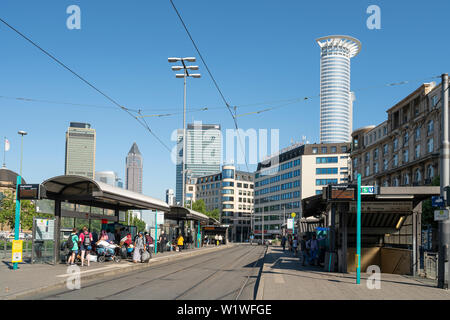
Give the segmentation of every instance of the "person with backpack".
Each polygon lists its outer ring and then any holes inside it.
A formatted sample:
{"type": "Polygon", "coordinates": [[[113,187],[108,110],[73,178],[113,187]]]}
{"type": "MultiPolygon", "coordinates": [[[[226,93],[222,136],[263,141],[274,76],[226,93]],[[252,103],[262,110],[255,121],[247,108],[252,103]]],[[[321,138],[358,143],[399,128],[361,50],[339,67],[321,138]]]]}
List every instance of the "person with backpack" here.
{"type": "Polygon", "coordinates": [[[69,251],[70,256],[68,260],[67,259],[67,264],[74,265],[75,263],[75,258],[78,252],[78,243],[79,239],[77,233],[77,228],[73,228],[72,232],[67,241],[67,248],[68,248],[70,252],[69,251]]]}
{"type": "Polygon", "coordinates": [[[87,265],[89,268],[90,264],[90,252],[92,249],[93,237],[91,233],[88,230],[86,226],[83,227],[83,231],[80,235],[79,238],[80,242],[81,258],[81,265],[83,268],[84,264],[84,257],[86,253],[87,265]]]}

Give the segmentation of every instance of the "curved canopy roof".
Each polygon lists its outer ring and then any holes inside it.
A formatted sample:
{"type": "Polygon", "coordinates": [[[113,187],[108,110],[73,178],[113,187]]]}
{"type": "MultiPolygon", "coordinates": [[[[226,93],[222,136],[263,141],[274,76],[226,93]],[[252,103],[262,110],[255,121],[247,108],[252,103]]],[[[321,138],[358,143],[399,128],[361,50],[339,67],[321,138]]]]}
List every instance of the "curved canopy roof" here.
{"type": "Polygon", "coordinates": [[[360,52],[362,47],[361,42],[357,39],[349,36],[343,35],[332,35],[328,36],[322,37],[316,40],[321,48],[325,46],[330,47],[343,47],[348,49],[351,57],[355,56],[360,52]]]}
{"type": "Polygon", "coordinates": [[[170,208],[170,212],[165,214],[165,218],[169,219],[180,220],[193,220],[200,221],[209,222],[210,219],[211,218],[201,213],[184,207],[178,206],[171,206],[170,208]]]}
{"type": "Polygon", "coordinates": [[[89,205],[104,208],[124,210],[130,210],[134,209],[141,210],[154,210],[169,211],[169,206],[164,201],[131,191],[115,187],[109,185],[86,177],[73,175],[58,176],[48,179],[42,183],[46,190],[46,197],[50,199],[66,201],[73,203],[89,205]]]}
{"type": "MultiPolygon", "coordinates": [[[[15,185],[16,183],[18,174],[13,171],[10,170],[5,168],[0,168],[0,183],[2,182],[6,182],[11,183],[15,185]]],[[[27,183],[25,181],[22,176],[22,183],[25,184],[27,183]]]]}

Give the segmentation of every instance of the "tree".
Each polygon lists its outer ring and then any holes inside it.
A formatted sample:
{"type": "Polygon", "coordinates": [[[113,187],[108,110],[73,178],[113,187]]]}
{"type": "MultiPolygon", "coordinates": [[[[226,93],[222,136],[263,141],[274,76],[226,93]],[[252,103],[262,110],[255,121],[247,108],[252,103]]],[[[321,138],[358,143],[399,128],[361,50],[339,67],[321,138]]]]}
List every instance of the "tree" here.
{"type": "Polygon", "coordinates": [[[194,202],[193,201],[192,210],[205,214],[206,214],[206,207],[205,203],[203,199],[199,199],[194,202]]]}
{"type": "Polygon", "coordinates": [[[207,211],[205,203],[203,199],[199,199],[193,203],[192,210],[202,213],[206,215],[219,221],[220,221],[220,210],[217,208],[216,208],[211,211],[207,211]]]}
{"type": "MultiPolygon", "coordinates": [[[[15,225],[15,215],[16,201],[14,193],[10,191],[3,192],[3,198],[0,204],[0,224],[4,224],[9,225],[10,229],[14,229],[15,225]]],[[[21,205],[20,222],[22,230],[31,230],[33,226],[33,217],[37,216],[44,217],[53,217],[49,214],[38,214],[36,211],[35,202],[28,200],[22,200],[21,205]]]]}
{"type": "Polygon", "coordinates": [[[220,213],[219,209],[215,208],[215,209],[206,213],[206,215],[219,221],[220,221],[220,213]]]}
{"type": "Polygon", "coordinates": [[[129,211],[127,211],[126,218],[126,224],[132,226],[136,226],[137,228],[137,232],[142,232],[146,231],[146,223],[142,220],[132,215],[133,214],[129,211]]]}

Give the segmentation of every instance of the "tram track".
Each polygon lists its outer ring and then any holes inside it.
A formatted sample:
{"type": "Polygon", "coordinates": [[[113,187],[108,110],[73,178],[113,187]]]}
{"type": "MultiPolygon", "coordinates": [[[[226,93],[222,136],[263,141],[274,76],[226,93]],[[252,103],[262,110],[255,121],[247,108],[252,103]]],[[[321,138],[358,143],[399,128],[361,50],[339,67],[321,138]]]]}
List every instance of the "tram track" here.
{"type": "MultiPolygon", "coordinates": [[[[221,275],[229,269],[233,269],[239,262],[255,252],[260,247],[256,246],[249,251],[247,251],[234,260],[229,264],[222,266],[220,270],[216,270],[204,278],[203,278],[192,286],[173,299],[175,300],[181,300],[185,297],[190,293],[201,286],[207,285],[207,283],[221,275]]],[[[250,269],[250,271],[243,282],[243,284],[233,291],[237,293],[234,300],[238,300],[247,284],[249,279],[254,271],[254,268],[260,259],[260,258],[255,261],[250,269]]]]}
{"type": "MultiPolygon", "coordinates": [[[[224,251],[231,251],[238,247],[232,247],[224,249],[220,252],[216,252],[210,253],[216,256],[206,260],[186,266],[177,270],[149,280],[139,284],[120,291],[107,296],[96,299],[101,300],[126,292],[135,288],[152,282],[191,268],[204,264],[210,261],[220,259],[224,251]]],[[[116,276],[112,279],[105,279],[99,282],[97,281],[83,286],[80,290],[83,290],[101,285],[108,280],[115,281],[121,280],[130,277],[136,277],[141,274],[146,273],[153,270],[158,270],[162,269],[167,268],[167,263],[162,264],[158,265],[151,267],[151,266],[141,270],[130,272],[120,276],[116,276]]],[[[58,297],[63,295],[67,293],[67,290],[52,294],[43,297],[40,299],[50,299],[58,297]]],[[[198,259],[200,257],[193,257],[183,261],[198,259]]]]}

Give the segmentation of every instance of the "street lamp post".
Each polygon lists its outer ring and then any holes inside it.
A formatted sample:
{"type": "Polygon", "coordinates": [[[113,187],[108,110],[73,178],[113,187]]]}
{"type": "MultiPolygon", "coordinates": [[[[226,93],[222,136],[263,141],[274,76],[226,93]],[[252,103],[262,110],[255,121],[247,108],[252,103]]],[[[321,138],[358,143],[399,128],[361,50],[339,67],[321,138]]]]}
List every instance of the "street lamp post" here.
{"type": "MultiPolygon", "coordinates": [[[[20,166],[20,171],[16,181],[16,197],[15,218],[15,235],[14,239],[19,241],[20,225],[20,215],[21,205],[19,197],[19,186],[21,183],[22,179],[22,175],[23,145],[23,136],[28,134],[24,131],[17,131],[19,132],[17,133],[21,135],[21,145],[20,166]]],[[[13,265],[13,269],[17,271],[18,265],[16,261],[13,265]]]]}
{"type": "Polygon", "coordinates": [[[186,62],[195,62],[197,58],[193,57],[189,57],[183,58],[173,57],[168,59],[169,63],[181,62],[183,64],[180,66],[172,66],[172,71],[178,71],[183,70],[183,74],[176,74],[176,78],[184,78],[184,86],[183,109],[183,148],[182,181],[182,206],[185,207],[185,194],[186,196],[185,187],[186,182],[185,179],[186,154],[186,77],[200,78],[202,76],[199,74],[189,74],[188,70],[198,70],[198,66],[186,66],[186,62]]]}

